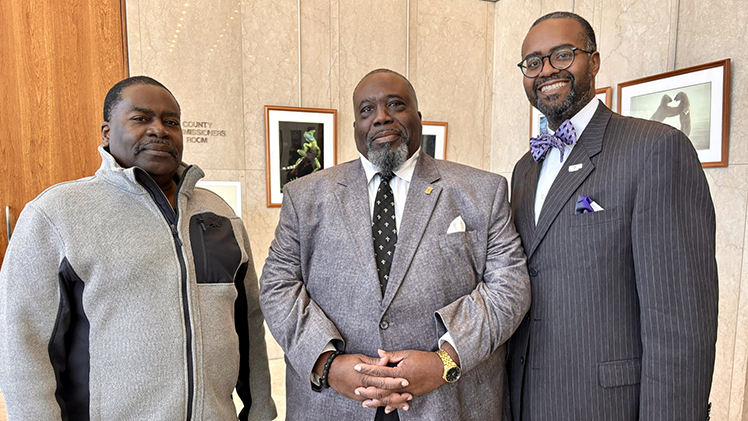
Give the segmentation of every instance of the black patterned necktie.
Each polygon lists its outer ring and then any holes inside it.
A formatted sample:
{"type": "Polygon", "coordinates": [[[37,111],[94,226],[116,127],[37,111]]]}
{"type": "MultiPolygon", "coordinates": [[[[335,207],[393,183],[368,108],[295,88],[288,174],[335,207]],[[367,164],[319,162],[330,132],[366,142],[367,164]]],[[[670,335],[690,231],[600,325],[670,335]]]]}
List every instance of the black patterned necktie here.
{"type": "Polygon", "coordinates": [[[384,295],[388,280],[397,240],[397,232],[394,199],[394,195],[390,186],[389,182],[393,175],[385,176],[380,173],[381,181],[378,188],[374,204],[374,209],[372,223],[372,232],[377,269],[382,295],[384,295]]]}

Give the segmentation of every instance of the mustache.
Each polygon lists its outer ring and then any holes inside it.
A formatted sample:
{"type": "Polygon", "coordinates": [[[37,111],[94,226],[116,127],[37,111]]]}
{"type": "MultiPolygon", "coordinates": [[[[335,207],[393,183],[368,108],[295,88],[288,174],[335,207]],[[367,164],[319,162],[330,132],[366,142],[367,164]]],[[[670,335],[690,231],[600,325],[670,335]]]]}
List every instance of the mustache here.
{"type": "Polygon", "coordinates": [[[574,76],[570,73],[566,71],[564,71],[552,75],[548,77],[540,78],[536,78],[533,86],[533,90],[536,95],[540,86],[545,83],[553,80],[562,79],[569,79],[572,86],[574,86],[575,80],[574,76]]]}
{"type": "Polygon", "coordinates": [[[174,158],[178,158],[178,153],[176,149],[172,143],[161,139],[153,138],[145,142],[138,144],[135,150],[136,155],[143,151],[147,149],[152,145],[162,145],[166,147],[168,153],[172,155],[174,158]]]}
{"type": "Polygon", "coordinates": [[[369,134],[367,137],[367,142],[370,144],[378,137],[382,134],[397,134],[400,136],[404,143],[407,143],[408,137],[408,133],[403,130],[392,128],[385,128],[369,134]]]}

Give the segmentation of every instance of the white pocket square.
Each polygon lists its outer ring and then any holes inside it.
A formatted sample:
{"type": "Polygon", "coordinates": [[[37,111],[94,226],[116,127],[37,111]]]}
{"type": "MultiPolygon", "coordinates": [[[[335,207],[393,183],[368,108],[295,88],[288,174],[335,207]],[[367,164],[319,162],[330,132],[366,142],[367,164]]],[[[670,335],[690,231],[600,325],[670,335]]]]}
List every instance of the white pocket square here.
{"type": "Polygon", "coordinates": [[[593,200],[590,204],[590,205],[596,213],[597,212],[605,210],[598,204],[594,201],[593,200]]]}
{"type": "Polygon", "coordinates": [[[466,227],[465,226],[464,220],[459,216],[458,215],[451,223],[447,231],[447,234],[458,232],[465,232],[466,227]]]}

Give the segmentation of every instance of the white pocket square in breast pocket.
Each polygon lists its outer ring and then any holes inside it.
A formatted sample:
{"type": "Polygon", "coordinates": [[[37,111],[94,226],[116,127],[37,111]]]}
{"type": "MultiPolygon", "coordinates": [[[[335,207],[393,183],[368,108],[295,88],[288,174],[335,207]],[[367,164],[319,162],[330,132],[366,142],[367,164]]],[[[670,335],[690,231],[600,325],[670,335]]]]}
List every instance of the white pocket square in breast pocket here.
{"type": "Polygon", "coordinates": [[[447,231],[447,234],[458,232],[465,232],[466,229],[465,224],[461,216],[457,216],[451,223],[447,231]]]}

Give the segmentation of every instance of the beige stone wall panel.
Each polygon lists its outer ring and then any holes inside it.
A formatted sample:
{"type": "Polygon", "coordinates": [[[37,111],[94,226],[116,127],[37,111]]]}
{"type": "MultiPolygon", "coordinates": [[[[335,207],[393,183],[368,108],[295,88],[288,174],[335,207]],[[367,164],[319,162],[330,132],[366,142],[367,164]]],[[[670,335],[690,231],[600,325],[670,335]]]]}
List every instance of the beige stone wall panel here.
{"type": "Polygon", "coordinates": [[[487,45],[493,44],[489,32],[492,28],[493,6],[487,3],[446,0],[419,0],[417,26],[411,29],[411,33],[416,32],[417,42],[416,54],[418,66],[418,78],[414,82],[424,120],[448,121],[447,156],[450,160],[480,168],[488,168],[488,159],[484,147],[489,138],[484,122],[490,119],[490,99],[486,100],[486,91],[491,89],[486,75],[491,75],[492,58],[487,52],[487,45]]]}
{"type": "Polygon", "coordinates": [[[732,166],[727,168],[709,169],[706,173],[715,206],[716,220],[716,252],[719,276],[720,292],[717,349],[711,396],[713,404],[712,418],[719,420],[741,420],[736,416],[740,406],[730,412],[730,407],[741,402],[745,379],[745,361],[736,361],[735,356],[742,355],[745,359],[745,347],[737,348],[736,343],[746,343],[745,330],[738,336],[737,323],[745,323],[746,316],[739,313],[743,272],[743,261],[748,193],[745,182],[748,178],[748,166],[732,166]],[[737,337],[742,337],[738,342],[737,337]]]}
{"type": "Polygon", "coordinates": [[[339,46],[340,68],[339,83],[338,136],[338,162],[344,162],[358,157],[353,134],[353,123],[354,119],[352,99],[353,90],[362,77],[368,72],[377,68],[388,68],[405,75],[406,61],[406,2],[401,0],[379,0],[375,2],[339,1],[339,46]]]}
{"type": "MultiPolygon", "coordinates": [[[[204,168],[239,169],[244,165],[244,136],[242,92],[241,9],[238,1],[220,0],[216,1],[200,0],[139,0],[128,6],[128,23],[133,22],[129,32],[136,43],[129,48],[133,56],[132,65],[133,75],[143,74],[156,78],[167,86],[180,102],[183,122],[206,122],[211,126],[201,128],[225,133],[225,136],[211,136],[184,134],[184,161],[191,163],[198,163],[204,168]]],[[[182,127],[186,130],[192,127],[182,127]]]]}
{"type": "Polygon", "coordinates": [[[254,0],[243,3],[242,25],[244,116],[244,129],[247,154],[244,169],[258,169],[265,170],[265,144],[264,105],[298,106],[298,68],[297,29],[298,25],[297,4],[296,0],[254,0]]]}
{"type": "Polygon", "coordinates": [[[125,2],[125,11],[126,15],[128,56],[130,75],[138,75],[142,74],[142,56],[141,52],[142,50],[140,34],[140,21],[139,0],[129,0],[125,2]]]}
{"type": "Polygon", "coordinates": [[[331,108],[333,94],[332,83],[338,79],[332,77],[337,65],[336,56],[333,52],[332,7],[338,5],[328,0],[303,0],[301,4],[301,76],[302,102],[303,106],[313,108],[331,108]]]}
{"type": "Polygon", "coordinates": [[[492,115],[490,166],[491,171],[501,173],[511,173],[516,162],[529,148],[529,130],[530,106],[522,85],[524,76],[516,65],[522,58],[521,51],[522,43],[531,25],[541,14],[541,3],[533,0],[519,0],[511,2],[496,2],[495,13],[493,67],[493,82],[492,115]]]}

